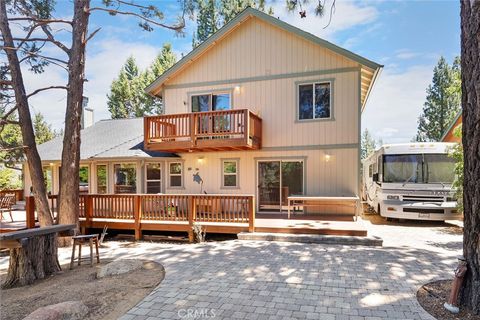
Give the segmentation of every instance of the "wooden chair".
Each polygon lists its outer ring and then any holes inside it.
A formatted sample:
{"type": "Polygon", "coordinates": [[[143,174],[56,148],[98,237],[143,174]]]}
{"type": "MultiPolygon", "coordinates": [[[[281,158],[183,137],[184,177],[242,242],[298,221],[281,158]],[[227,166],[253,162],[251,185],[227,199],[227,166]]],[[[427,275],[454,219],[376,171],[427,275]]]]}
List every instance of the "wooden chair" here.
{"type": "Polygon", "coordinates": [[[6,194],[2,196],[0,196],[0,211],[2,221],[3,219],[3,214],[4,212],[8,212],[10,216],[11,222],[13,222],[14,221],[12,215],[12,207],[16,202],[16,198],[15,194],[6,194]]]}
{"type": "Polygon", "coordinates": [[[94,259],[93,247],[95,244],[96,253],[96,257],[97,263],[100,263],[99,252],[98,248],[99,244],[98,234],[91,234],[89,235],[78,235],[72,237],[73,241],[72,255],[71,258],[70,269],[73,269],[74,264],[75,260],[78,260],[78,265],[81,265],[82,255],[81,251],[82,249],[82,245],[88,241],[90,249],[90,266],[93,266],[93,257],[94,259]],[[78,244],[79,249],[78,256],[79,257],[75,257],[75,249],[78,244]]]}

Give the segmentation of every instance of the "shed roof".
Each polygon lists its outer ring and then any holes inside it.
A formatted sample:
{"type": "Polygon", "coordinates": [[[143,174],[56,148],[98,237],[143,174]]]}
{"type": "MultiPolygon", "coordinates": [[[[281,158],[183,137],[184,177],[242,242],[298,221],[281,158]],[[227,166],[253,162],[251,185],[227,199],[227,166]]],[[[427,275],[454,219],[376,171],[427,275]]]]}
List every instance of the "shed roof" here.
{"type": "MultiPolygon", "coordinates": [[[[118,119],[102,120],[89,127],[81,130],[81,141],[80,154],[81,160],[118,158],[129,158],[178,157],[173,153],[146,151],[143,146],[143,118],[133,118],[131,119],[118,119]]],[[[60,161],[63,145],[63,136],[60,136],[38,146],[40,157],[43,161],[60,161]]]]}

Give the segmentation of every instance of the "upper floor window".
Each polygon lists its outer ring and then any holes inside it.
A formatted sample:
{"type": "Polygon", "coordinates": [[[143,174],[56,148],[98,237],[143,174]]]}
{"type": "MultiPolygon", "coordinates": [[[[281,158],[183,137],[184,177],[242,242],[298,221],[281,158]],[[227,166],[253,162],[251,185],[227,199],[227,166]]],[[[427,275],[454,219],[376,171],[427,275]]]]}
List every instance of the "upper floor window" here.
{"type": "Polygon", "coordinates": [[[213,111],[228,110],[232,109],[231,102],[231,97],[229,93],[223,93],[192,95],[191,100],[192,112],[202,112],[213,111]]]}
{"type": "Polygon", "coordinates": [[[300,84],[298,87],[298,114],[299,120],[324,119],[331,118],[331,82],[316,82],[314,83],[300,84]]]}

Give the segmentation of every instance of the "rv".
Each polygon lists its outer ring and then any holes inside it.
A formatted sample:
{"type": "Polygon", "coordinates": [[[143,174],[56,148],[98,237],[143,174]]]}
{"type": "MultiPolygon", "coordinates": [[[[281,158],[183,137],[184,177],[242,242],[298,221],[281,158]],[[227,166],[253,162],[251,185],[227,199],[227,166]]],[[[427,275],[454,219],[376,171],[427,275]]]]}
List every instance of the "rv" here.
{"type": "Polygon", "coordinates": [[[418,220],[436,220],[440,221],[457,219],[461,218],[461,213],[456,210],[457,205],[452,186],[455,177],[454,170],[455,162],[448,154],[449,148],[454,147],[453,143],[410,143],[406,144],[396,144],[384,145],[363,161],[363,198],[381,217],[418,220]]]}

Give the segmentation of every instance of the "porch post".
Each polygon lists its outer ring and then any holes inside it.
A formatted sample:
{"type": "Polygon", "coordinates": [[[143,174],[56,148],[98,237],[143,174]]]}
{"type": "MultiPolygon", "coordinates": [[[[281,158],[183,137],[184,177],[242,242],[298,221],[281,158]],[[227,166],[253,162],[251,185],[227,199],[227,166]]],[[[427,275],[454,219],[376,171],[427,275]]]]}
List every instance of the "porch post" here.
{"type": "Polygon", "coordinates": [[[140,220],[143,214],[142,213],[143,210],[142,205],[142,196],[140,195],[135,195],[133,199],[134,201],[134,217],[135,221],[134,225],[135,231],[135,240],[141,240],[142,238],[142,234],[140,220]]]}
{"type": "Polygon", "coordinates": [[[196,214],[196,205],[195,196],[189,194],[188,199],[188,232],[189,242],[193,242],[194,240],[193,228],[193,224],[195,220],[196,214]]]}
{"type": "Polygon", "coordinates": [[[249,214],[249,232],[254,232],[255,230],[255,196],[249,196],[248,206],[249,214]]]}
{"type": "Polygon", "coordinates": [[[26,199],[26,227],[29,228],[35,228],[35,203],[34,196],[28,196],[24,199],[26,199]]]}

